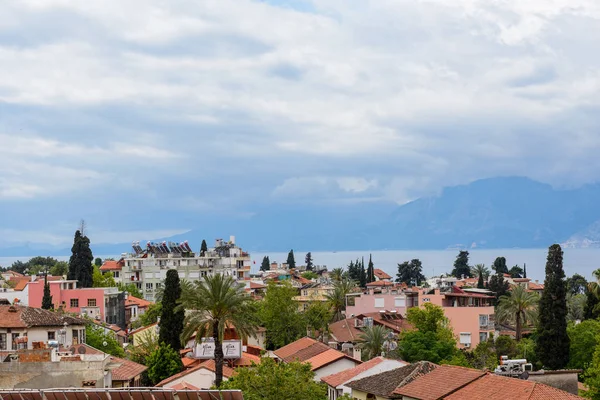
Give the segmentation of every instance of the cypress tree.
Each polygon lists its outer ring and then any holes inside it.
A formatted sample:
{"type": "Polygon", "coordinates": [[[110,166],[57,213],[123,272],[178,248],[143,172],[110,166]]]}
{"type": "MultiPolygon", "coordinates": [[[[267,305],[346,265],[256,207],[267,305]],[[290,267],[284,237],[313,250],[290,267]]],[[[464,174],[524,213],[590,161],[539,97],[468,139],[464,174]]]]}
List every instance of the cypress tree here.
{"type": "Polygon", "coordinates": [[[72,248],[72,254],[69,261],[69,268],[67,276],[69,280],[78,280],[78,286],[82,288],[88,288],[93,286],[93,267],[92,263],[94,258],[91,250],[89,238],[85,237],[78,229],[75,234],[74,241],[72,248]]]}
{"type": "Polygon", "coordinates": [[[524,263],[523,274],[523,278],[527,278],[526,263],[524,263]]]}
{"type": "Polygon", "coordinates": [[[47,277],[48,271],[46,270],[45,278],[44,283],[44,287],[42,303],[41,309],[49,310],[53,309],[53,306],[52,297],[50,293],[50,286],[47,280],[47,277]]]}
{"type": "Polygon", "coordinates": [[[177,351],[181,350],[181,342],[180,337],[183,330],[184,314],[184,310],[175,311],[181,294],[181,289],[179,276],[177,270],[171,269],[167,271],[164,288],[164,292],[162,300],[162,309],[159,327],[159,343],[164,343],[170,346],[177,351]]]}
{"type": "Polygon", "coordinates": [[[367,281],[367,277],[364,265],[364,257],[360,263],[358,259],[356,263],[359,267],[359,283],[360,287],[366,287],[367,281]]]}
{"type": "Polygon", "coordinates": [[[375,281],[374,269],[374,265],[372,261],[372,255],[370,254],[368,266],[367,271],[367,283],[370,283],[375,281]]]}
{"type": "Polygon", "coordinates": [[[287,262],[288,268],[291,269],[295,268],[295,261],[293,249],[288,253],[287,262]]]}
{"type": "Polygon", "coordinates": [[[559,244],[555,244],[549,247],[545,271],[546,275],[544,283],[544,288],[539,305],[539,325],[536,343],[536,353],[545,367],[554,370],[564,368],[569,361],[570,340],[567,331],[567,308],[565,274],[563,268],[563,252],[559,244]]]}
{"type": "Polygon", "coordinates": [[[202,256],[206,255],[205,254],[208,250],[207,244],[205,240],[202,240],[201,248],[200,251],[200,255],[202,256]]]}
{"type": "Polygon", "coordinates": [[[313,261],[311,252],[308,252],[305,257],[305,263],[307,272],[308,271],[312,271],[313,269],[313,261]]]}
{"type": "Polygon", "coordinates": [[[270,269],[270,260],[268,256],[264,256],[261,265],[260,270],[263,271],[269,271],[270,269]]]}
{"type": "Polygon", "coordinates": [[[479,273],[477,287],[479,289],[483,289],[484,287],[484,283],[483,274],[481,270],[479,273]]]}

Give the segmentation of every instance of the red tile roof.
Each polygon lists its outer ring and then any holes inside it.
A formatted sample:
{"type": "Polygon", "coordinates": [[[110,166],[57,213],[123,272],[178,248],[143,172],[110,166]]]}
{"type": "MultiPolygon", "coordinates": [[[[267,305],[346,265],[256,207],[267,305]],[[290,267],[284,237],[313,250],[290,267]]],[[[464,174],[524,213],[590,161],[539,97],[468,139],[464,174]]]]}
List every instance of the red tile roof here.
{"type": "MultiPolygon", "coordinates": [[[[343,353],[339,351],[332,348],[329,349],[310,358],[310,359],[306,360],[312,367],[311,369],[314,371],[318,369],[334,362],[342,358],[348,357],[343,353]]],[[[357,363],[360,363],[360,361],[356,360],[357,363]]]]}
{"type": "Polygon", "coordinates": [[[380,269],[374,269],[374,275],[380,279],[391,279],[392,277],[380,269]]]}
{"type": "Polygon", "coordinates": [[[376,282],[372,282],[365,285],[368,287],[383,287],[392,286],[396,285],[392,282],[388,281],[374,281],[376,282]]]}
{"type": "Polygon", "coordinates": [[[529,282],[528,285],[528,289],[531,290],[543,290],[544,288],[544,284],[541,284],[533,282],[529,282]]]}
{"type": "Polygon", "coordinates": [[[123,365],[113,370],[112,371],[112,381],[129,381],[133,379],[144,372],[147,368],[146,366],[136,363],[132,361],[112,356],[110,360],[123,365]]]}
{"type": "Polygon", "coordinates": [[[351,319],[346,319],[335,322],[329,325],[329,329],[330,333],[334,339],[338,342],[356,342],[359,338],[362,331],[354,326],[356,318],[349,318],[351,319]]]}
{"type": "Polygon", "coordinates": [[[486,374],[485,372],[478,370],[462,367],[444,365],[437,368],[425,375],[402,387],[396,389],[393,393],[421,400],[436,400],[463,387],[486,374]]]}
{"type": "Polygon", "coordinates": [[[122,270],[122,264],[120,261],[108,260],[106,260],[99,269],[103,272],[109,271],[113,271],[118,270],[118,271],[122,270]]]}
{"type": "Polygon", "coordinates": [[[263,289],[267,288],[267,286],[263,284],[251,281],[250,284],[250,289],[263,289]]]}
{"type": "Polygon", "coordinates": [[[133,295],[128,295],[128,297],[126,301],[126,306],[137,305],[139,309],[140,308],[146,308],[153,304],[152,302],[132,296],[133,295]]]}
{"type": "Polygon", "coordinates": [[[499,376],[491,374],[487,374],[444,398],[450,400],[472,399],[473,400],[502,400],[506,399],[517,400],[559,400],[582,399],[580,397],[558,389],[540,383],[512,378],[499,376]]]}
{"type": "Polygon", "coordinates": [[[361,373],[370,369],[381,363],[381,362],[385,360],[383,357],[377,357],[372,359],[353,368],[342,371],[335,374],[329,375],[321,378],[321,380],[330,386],[334,387],[334,388],[350,380],[361,373]]]}
{"type": "Polygon", "coordinates": [[[0,327],[5,328],[21,328],[39,326],[43,327],[48,326],[62,326],[65,322],[69,325],[86,325],[85,321],[79,318],[72,317],[68,315],[32,307],[13,305],[0,305],[0,327]]]}
{"type": "Polygon", "coordinates": [[[27,285],[30,281],[30,278],[26,277],[25,278],[11,279],[12,281],[16,280],[17,282],[14,288],[15,291],[23,291],[27,285]]]}
{"type": "Polygon", "coordinates": [[[318,342],[316,340],[306,337],[304,337],[283,347],[279,349],[274,351],[275,355],[285,361],[289,358],[293,356],[297,353],[304,349],[308,348],[318,342]]]}
{"type": "Polygon", "coordinates": [[[235,361],[235,367],[248,367],[252,365],[252,363],[256,364],[260,364],[262,359],[258,356],[244,352],[242,352],[242,357],[236,360],[235,361]]]}
{"type": "MultiPolygon", "coordinates": [[[[181,372],[163,380],[156,385],[157,387],[161,387],[165,385],[178,379],[188,375],[201,369],[206,369],[210,371],[215,372],[215,364],[214,360],[208,360],[194,367],[181,372]]],[[[224,365],[223,368],[223,375],[225,378],[229,378],[234,375],[234,370],[224,365]]]]}
{"type": "Polygon", "coordinates": [[[182,360],[183,366],[186,368],[190,368],[195,366],[200,363],[200,360],[191,358],[189,357],[183,357],[182,360]]]}
{"type": "Polygon", "coordinates": [[[421,361],[374,375],[349,382],[345,385],[355,390],[372,394],[385,398],[398,398],[394,394],[400,388],[411,383],[439,367],[438,365],[425,361],[421,361]]]}

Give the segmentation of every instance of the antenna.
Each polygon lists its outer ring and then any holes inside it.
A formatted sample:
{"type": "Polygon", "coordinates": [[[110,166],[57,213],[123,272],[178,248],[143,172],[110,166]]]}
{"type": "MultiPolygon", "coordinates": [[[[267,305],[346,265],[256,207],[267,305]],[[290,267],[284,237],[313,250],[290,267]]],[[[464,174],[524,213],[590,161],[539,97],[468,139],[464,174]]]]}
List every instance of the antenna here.
{"type": "Polygon", "coordinates": [[[81,236],[85,236],[85,231],[87,227],[86,223],[84,219],[81,219],[79,225],[79,230],[81,234],[81,236]]]}

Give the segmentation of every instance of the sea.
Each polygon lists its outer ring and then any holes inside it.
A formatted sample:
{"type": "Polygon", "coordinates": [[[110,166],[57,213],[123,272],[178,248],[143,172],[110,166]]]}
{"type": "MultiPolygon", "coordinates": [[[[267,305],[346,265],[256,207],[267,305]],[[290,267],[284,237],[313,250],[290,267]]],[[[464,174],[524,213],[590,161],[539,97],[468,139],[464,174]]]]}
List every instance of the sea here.
{"type": "MultiPolygon", "coordinates": [[[[430,277],[450,273],[458,250],[403,250],[367,251],[312,252],[313,264],[318,265],[325,265],[330,270],[337,267],[346,267],[351,261],[364,258],[366,267],[371,255],[375,268],[381,269],[390,275],[395,277],[398,264],[416,258],[422,261],[424,276],[430,277]]],[[[516,264],[522,267],[526,264],[528,277],[541,282],[544,280],[547,249],[473,249],[469,251],[470,265],[484,264],[490,268],[496,257],[505,257],[509,269],[516,264]]],[[[564,267],[567,277],[577,273],[589,280],[593,279],[592,272],[600,267],[600,249],[579,249],[565,248],[564,253],[564,267]]],[[[271,262],[286,263],[288,252],[278,252],[258,251],[251,253],[252,263],[252,272],[258,272],[261,263],[264,256],[269,256],[271,262]]],[[[16,260],[26,261],[31,257],[0,257],[0,266],[8,267],[16,260]]],[[[306,251],[294,251],[297,265],[304,265],[306,251]]],[[[118,259],[119,255],[96,256],[102,258],[111,257],[118,259]]],[[[68,262],[69,256],[55,258],[68,262]]]]}

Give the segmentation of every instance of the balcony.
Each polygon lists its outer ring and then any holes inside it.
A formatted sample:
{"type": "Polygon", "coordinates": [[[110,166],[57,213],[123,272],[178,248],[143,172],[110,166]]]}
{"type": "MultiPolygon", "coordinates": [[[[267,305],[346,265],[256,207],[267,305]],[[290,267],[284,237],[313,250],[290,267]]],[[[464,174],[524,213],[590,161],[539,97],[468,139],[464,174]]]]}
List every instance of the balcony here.
{"type": "Polygon", "coordinates": [[[495,330],[495,326],[494,323],[490,323],[486,324],[480,324],[479,329],[481,331],[491,331],[495,330]]]}

